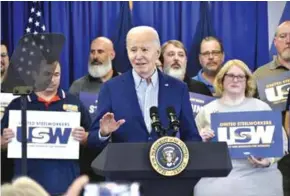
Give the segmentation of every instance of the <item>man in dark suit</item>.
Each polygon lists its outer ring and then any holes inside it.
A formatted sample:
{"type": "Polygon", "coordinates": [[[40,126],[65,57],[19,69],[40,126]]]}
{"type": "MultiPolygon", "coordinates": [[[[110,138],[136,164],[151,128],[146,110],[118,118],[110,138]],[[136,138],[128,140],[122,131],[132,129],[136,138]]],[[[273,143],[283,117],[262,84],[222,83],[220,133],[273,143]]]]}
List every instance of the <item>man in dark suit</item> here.
{"type": "MultiPolygon", "coordinates": [[[[160,43],[158,33],[152,27],[140,26],[131,29],[128,33],[126,42],[129,59],[133,69],[125,73],[110,80],[104,84],[99,94],[97,113],[97,117],[92,125],[88,139],[88,145],[96,147],[103,146],[108,143],[108,138],[111,137],[112,142],[150,142],[158,139],[158,134],[151,129],[151,121],[149,111],[152,106],[157,106],[161,123],[166,126],[170,123],[166,113],[167,107],[171,106],[175,108],[177,117],[180,122],[180,138],[185,141],[201,141],[201,140],[194,121],[190,103],[187,85],[180,81],[164,74],[157,69],[155,63],[160,55],[160,43]]],[[[169,134],[173,132],[172,129],[169,134]]]]}
{"type": "Polygon", "coordinates": [[[168,41],[162,45],[161,52],[161,57],[160,59],[163,65],[163,69],[164,73],[165,73],[180,80],[185,82],[187,85],[190,92],[192,92],[209,96],[212,96],[212,94],[205,84],[196,80],[191,79],[190,77],[186,75],[187,57],[186,50],[182,42],[181,42],[177,40],[170,40],[168,41]]]}

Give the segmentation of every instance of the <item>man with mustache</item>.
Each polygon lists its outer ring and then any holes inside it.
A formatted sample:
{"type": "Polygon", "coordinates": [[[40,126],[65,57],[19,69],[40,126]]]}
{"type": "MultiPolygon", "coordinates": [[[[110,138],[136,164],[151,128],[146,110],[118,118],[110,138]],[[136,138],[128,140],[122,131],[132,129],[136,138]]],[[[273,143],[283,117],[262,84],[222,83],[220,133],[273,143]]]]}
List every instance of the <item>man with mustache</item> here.
{"type": "MultiPolygon", "coordinates": [[[[288,72],[290,71],[290,22],[289,20],[280,24],[277,29],[275,34],[274,43],[275,47],[277,51],[277,56],[274,56],[273,60],[270,62],[260,67],[254,72],[254,76],[256,80],[259,80],[264,79],[267,77],[271,77],[278,76],[283,73],[288,72]]],[[[286,173],[290,171],[281,171],[283,175],[283,181],[284,195],[290,195],[288,194],[290,193],[285,191],[290,189],[290,183],[289,185],[290,179],[289,174],[286,173]]],[[[282,113],[284,119],[286,111],[284,111],[282,113]]],[[[290,74],[289,77],[290,79],[290,74]]]]}
{"type": "Polygon", "coordinates": [[[85,76],[73,82],[69,90],[69,92],[79,97],[79,92],[85,92],[98,93],[103,83],[116,76],[120,74],[112,67],[112,61],[115,57],[115,53],[112,41],[105,37],[98,37],[91,42],[90,53],[88,65],[88,75],[85,76]]]}
{"type": "MultiPolygon", "coordinates": [[[[114,69],[112,65],[112,61],[115,57],[115,53],[112,41],[105,37],[98,37],[91,42],[89,59],[88,66],[88,74],[77,80],[73,82],[69,90],[69,92],[77,96],[84,102],[86,100],[82,100],[81,93],[85,92],[94,94],[90,99],[96,99],[95,94],[100,93],[99,92],[101,87],[105,82],[118,75],[118,72],[114,69]]],[[[104,178],[95,174],[91,168],[90,164],[98,155],[102,149],[90,149],[83,146],[80,154],[80,160],[81,174],[87,174],[90,178],[91,182],[96,182],[103,181],[104,178]]],[[[95,114],[95,110],[89,110],[91,114],[95,114]]]]}
{"type": "Polygon", "coordinates": [[[212,93],[214,93],[214,89],[213,84],[215,77],[221,68],[224,61],[224,51],[223,46],[221,42],[218,38],[210,36],[204,38],[201,43],[200,46],[199,60],[202,67],[202,68],[195,77],[191,78],[198,81],[199,81],[203,83],[209,88],[212,93]]]}
{"type": "Polygon", "coordinates": [[[194,80],[193,80],[186,75],[187,57],[187,55],[186,50],[184,46],[180,41],[176,40],[170,40],[163,44],[163,45],[161,49],[161,59],[163,66],[163,72],[182,81],[184,81],[187,85],[190,92],[207,95],[208,96],[212,96],[211,92],[210,91],[204,83],[194,80]]]}

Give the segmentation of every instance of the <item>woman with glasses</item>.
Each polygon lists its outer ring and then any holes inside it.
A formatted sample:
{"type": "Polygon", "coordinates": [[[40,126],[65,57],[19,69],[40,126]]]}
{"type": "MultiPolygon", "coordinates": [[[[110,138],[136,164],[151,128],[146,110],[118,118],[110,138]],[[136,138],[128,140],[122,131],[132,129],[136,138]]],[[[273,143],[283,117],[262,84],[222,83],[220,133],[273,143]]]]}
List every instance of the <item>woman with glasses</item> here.
{"type": "MultiPolygon", "coordinates": [[[[278,169],[274,158],[259,158],[251,156],[247,159],[232,159],[233,168],[231,172],[227,177],[217,178],[202,178],[195,187],[195,196],[228,196],[232,195],[239,196],[283,196],[282,185],[282,177],[278,169]]],[[[211,129],[211,124],[210,117],[211,113],[228,112],[258,111],[271,110],[271,108],[265,103],[257,99],[253,98],[255,92],[256,86],[251,72],[245,63],[239,60],[230,60],[223,66],[215,78],[214,85],[217,97],[219,98],[206,105],[197,115],[195,120],[200,134],[204,142],[208,142],[215,136],[213,131],[211,129]]],[[[285,136],[285,148],[287,147],[285,136]]]]}

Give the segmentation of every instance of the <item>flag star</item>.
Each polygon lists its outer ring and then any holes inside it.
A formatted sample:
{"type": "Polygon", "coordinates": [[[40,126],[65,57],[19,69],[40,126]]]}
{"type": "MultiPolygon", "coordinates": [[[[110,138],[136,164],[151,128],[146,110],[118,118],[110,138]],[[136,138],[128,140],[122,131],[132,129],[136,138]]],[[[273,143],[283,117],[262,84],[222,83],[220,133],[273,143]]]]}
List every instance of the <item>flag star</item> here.
{"type": "Polygon", "coordinates": [[[23,62],[24,60],[23,56],[22,58],[21,56],[20,61],[23,62]]]}
{"type": "Polygon", "coordinates": [[[28,65],[32,65],[32,61],[28,61],[28,65]]]}
{"type": "Polygon", "coordinates": [[[45,26],[44,25],[41,27],[44,32],[45,30],[45,26]]]}
{"type": "Polygon", "coordinates": [[[24,40],[24,42],[28,42],[29,41],[27,37],[25,37],[24,40]]]}
{"type": "Polygon", "coordinates": [[[43,34],[41,37],[41,40],[44,40],[45,38],[45,36],[43,34]]]}
{"type": "Polygon", "coordinates": [[[33,50],[32,52],[31,50],[30,55],[33,56],[34,54],[33,50]]]}
{"type": "Polygon", "coordinates": [[[22,67],[18,67],[18,71],[20,72],[24,69],[22,67]]]}
{"type": "Polygon", "coordinates": [[[48,49],[45,51],[48,53],[51,51],[48,49]]]}
{"type": "Polygon", "coordinates": [[[39,33],[35,30],[33,34],[36,35],[39,33]]]}
{"type": "Polygon", "coordinates": [[[26,52],[26,48],[22,48],[22,52],[26,52]]]}
{"type": "Polygon", "coordinates": [[[33,41],[32,44],[34,47],[36,43],[33,41]]]}
{"type": "Polygon", "coordinates": [[[41,44],[39,47],[42,51],[43,47],[41,44]]]}
{"type": "Polygon", "coordinates": [[[27,34],[28,32],[29,34],[31,30],[28,26],[26,29],[27,34]]]}
{"type": "Polygon", "coordinates": [[[39,22],[37,20],[35,23],[36,28],[37,27],[39,26],[39,22]]]}
{"type": "Polygon", "coordinates": [[[34,13],[35,12],[35,8],[32,7],[31,9],[31,13],[34,13]]]}
{"type": "Polygon", "coordinates": [[[27,73],[25,74],[30,75],[30,71],[29,70],[25,72],[27,73]]]}
{"type": "Polygon", "coordinates": [[[33,18],[29,17],[29,23],[32,23],[33,22],[33,18]]]}
{"type": "Polygon", "coordinates": [[[39,11],[35,14],[39,17],[41,16],[41,12],[39,11]]]}

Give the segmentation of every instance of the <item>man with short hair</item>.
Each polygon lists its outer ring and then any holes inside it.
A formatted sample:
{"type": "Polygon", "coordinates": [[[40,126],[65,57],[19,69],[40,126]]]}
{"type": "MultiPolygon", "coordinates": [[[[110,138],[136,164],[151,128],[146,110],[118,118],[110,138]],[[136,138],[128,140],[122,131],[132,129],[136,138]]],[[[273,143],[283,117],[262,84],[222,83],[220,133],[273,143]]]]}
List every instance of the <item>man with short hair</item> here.
{"type": "MultiPolygon", "coordinates": [[[[12,180],[13,176],[13,160],[7,158],[7,151],[1,148],[1,184],[6,182],[10,182],[12,180]]],[[[9,58],[8,51],[6,43],[5,44],[3,40],[1,40],[1,85],[2,83],[6,77],[9,64],[9,58]]],[[[6,103],[4,107],[1,103],[1,108],[0,106],[1,111],[1,115],[0,119],[4,115],[6,103]]],[[[2,90],[1,88],[1,93],[3,93],[2,90]]],[[[2,140],[2,135],[1,137],[1,142],[2,140]]]]}
{"type": "Polygon", "coordinates": [[[89,59],[88,66],[88,75],[84,76],[78,80],[74,81],[69,90],[69,92],[79,97],[79,92],[85,92],[98,93],[103,83],[116,76],[119,75],[115,69],[113,68],[112,61],[115,57],[115,53],[112,41],[105,37],[98,37],[91,42],[89,59]]]}
{"type": "MultiPolygon", "coordinates": [[[[108,142],[110,137],[112,142],[151,142],[158,139],[158,133],[152,130],[150,114],[149,109],[154,106],[158,107],[158,111],[160,120],[163,125],[167,126],[169,122],[165,108],[171,107],[175,107],[177,118],[180,123],[180,138],[185,141],[201,141],[201,140],[194,121],[187,86],[181,81],[164,74],[156,68],[156,61],[160,55],[160,42],[158,34],[154,28],[146,26],[139,26],[131,29],[127,34],[126,45],[129,59],[133,69],[105,83],[102,88],[99,94],[97,114],[97,119],[93,122],[88,139],[88,145],[92,147],[104,147],[108,142]]],[[[173,134],[173,130],[166,131],[169,135],[173,134]]]]}
{"type": "Polygon", "coordinates": [[[256,79],[256,80],[260,80],[266,78],[266,77],[277,76],[290,70],[290,21],[286,21],[281,24],[278,27],[275,34],[274,43],[275,47],[277,50],[277,56],[274,56],[272,61],[258,68],[253,74],[256,79]]]}
{"type": "MultiPolygon", "coordinates": [[[[254,72],[253,76],[254,76],[256,80],[261,80],[266,78],[267,77],[274,77],[278,76],[283,73],[288,72],[290,71],[290,22],[289,20],[284,22],[279,25],[276,31],[274,40],[274,44],[277,50],[277,56],[274,56],[272,61],[260,67],[254,72]]],[[[284,195],[289,195],[289,191],[290,187],[289,182],[290,182],[290,178],[289,174],[285,174],[282,170],[283,178],[283,185],[284,191],[288,190],[288,193],[284,192],[284,195]]],[[[282,115],[285,120],[285,111],[284,112],[283,110],[282,115]]]]}
{"type": "Polygon", "coordinates": [[[214,89],[213,84],[215,77],[221,68],[224,61],[224,51],[223,46],[221,42],[218,38],[211,36],[207,37],[205,37],[202,41],[200,45],[199,60],[202,67],[202,68],[195,77],[191,78],[201,82],[202,82],[209,88],[212,93],[214,93],[214,89]]]}
{"type": "Polygon", "coordinates": [[[184,46],[180,41],[174,40],[170,40],[163,44],[163,45],[161,49],[161,58],[163,66],[163,71],[167,74],[180,80],[185,82],[187,85],[190,92],[207,95],[208,96],[212,96],[211,92],[210,91],[204,83],[194,80],[193,80],[188,76],[186,74],[187,59],[187,55],[186,50],[184,46]]]}
{"type": "MultiPolygon", "coordinates": [[[[28,95],[27,96],[27,110],[46,111],[77,112],[81,112],[81,127],[73,127],[72,133],[71,133],[75,140],[79,141],[82,144],[86,144],[88,134],[84,131],[89,129],[91,122],[88,112],[79,100],[74,96],[65,92],[59,88],[60,80],[60,64],[57,62],[52,63],[54,64],[43,66],[40,65],[40,69],[39,73],[32,74],[35,80],[36,80],[35,87],[39,87],[45,81],[41,78],[49,76],[52,77],[45,90],[34,92],[28,95]],[[76,111],[71,111],[70,109],[66,109],[65,105],[73,106],[76,111]],[[53,66],[53,68],[46,69],[51,66],[53,66]]],[[[79,167],[78,160],[67,160],[45,159],[27,159],[27,175],[35,180],[39,183],[52,195],[60,195],[64,194],[68,187],[79,174],[79,167]]],[[[8,127],[9,119],[10,118],[9,113],[10,110],[21,110],[21,98],[16,98],[9,104],[1,121],[1,147],[6,149],[8,144],[15,135],[14,131],[8,127]]],[[[14,159],[14,177],[21,175],[21,159],[14,159]]]]}
{"type": "Polygon", "coordinates": [[[9,64],[9,59],[7,46],[2,40],[1,43],[1,84],[4,79],[5,79],[7,72],[9,64]]]}

